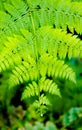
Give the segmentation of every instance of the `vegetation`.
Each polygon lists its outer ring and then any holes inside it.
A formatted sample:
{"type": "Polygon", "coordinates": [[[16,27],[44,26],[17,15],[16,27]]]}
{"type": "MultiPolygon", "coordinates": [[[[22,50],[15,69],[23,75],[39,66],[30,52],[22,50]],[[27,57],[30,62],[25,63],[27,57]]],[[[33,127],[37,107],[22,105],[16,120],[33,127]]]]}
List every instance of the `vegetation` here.
{"type": "Polygon", "coordinates": [[[80,0],[45,0],[1,0],[0,3],[0,116],[0,126],[1,130],[23,130],[21,129],[28,130],[59,130],[57,129],[64,130],[81,130],[82,128],[81,123],[82,125],[82,63],[82,5],[82,1],[80,0]]]}

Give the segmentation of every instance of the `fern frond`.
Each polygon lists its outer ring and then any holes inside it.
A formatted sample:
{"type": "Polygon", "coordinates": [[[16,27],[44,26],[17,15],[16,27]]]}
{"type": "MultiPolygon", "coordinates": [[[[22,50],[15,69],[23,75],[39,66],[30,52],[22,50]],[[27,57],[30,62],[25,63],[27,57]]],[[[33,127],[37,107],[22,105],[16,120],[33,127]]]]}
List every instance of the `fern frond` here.
{"type": "Polygon", "coordinates": [[[26,82],[35,80],[35,82],[38,78],[39,73],[38,72],[36,66],[34,66],[33,62],[29,64],[28,62],[23,62],[23,64],[15,67],[12,71],[12,74],[10,75],[9,82],[9,86],[12,87],[18,84],[20,84],[26,82]]]}
{"type": "Polygon", "coordinates": [[[15,16],[16,18],[20,16],[20,14],[22,14],[26,12],[27,6],[28,5],[24,4],[26,3],[21,0],[14,0],[16,1],[11,0],[11,4],[7,3],[9,2],[4,3],[4,7],[7,12],[8,10],[8,12],[13,18],[13,20],[15,16]],[[12,10],[15,9],[14,11],[12,10]]]}
{"type": "Polygon", "coordinates": [[[61,1],[56,8],[57,10],[57,14],[56,18],[57,16],[56,20],[58,17],[58,21],[56,23],[58,24],[55,26],[62,26],[62,28],[66,28],[66,25],[68,25],[68,27],[72,33],[74,30],[75,29],[77,33],[82,33],[82,29],[81,25],[82,21],[82,15],[81,11],[82,3],[75,2],[71,2],[63,1],[64,2],[61,1]]]}
{"type": "Polygon", "coordinates": [[[4,0],[6,1],[2,4],[0,11],[0,73],[4,73],[2,72],[5,71],[4,74],[8,69],[8,77],[7,81],[3,81],[7,83],[9,88],[13,88],[14,86],[18,87],[18,85],[23,84],[26,86],[23,93],[22,94],[22,99],[24,99],[29,98],[33,96],[37,98],[38,99],[34,102],[34,106],[36,106],[42,111],[46,106],[50,104],[50,103],[47,96],[45,95],[48,93],[55,95],[61,96],[60,93],[58,86],[56,83],[56,80],[61,79],[66,79],[75,83],[76,83],[75,77],[75,73],[69,65],[65,64],[64,60],[67,58],[69,59],[73,58],[82,57],[82,41],[76,36],[71,34],[76,30],[77,34],[82,34],[82,2],[71,2],[71,0],[65,1],[67,0],[59,0],[61,1],[55,0],[31,0],[27,1],[23,0],[7,0],[9,1],[4,0]],[[72,33],[67,34],[69,33],[63,30],[67,30],[67,27],[72,33]]]}
{"type": "MultiPolygon", "coordinates": [[[[35,45],[33,44],[33,40],[34,40],[32,35],[29,31],[25,30],[21,30],[23,36],[18,35],[13,37],[8,37],[8,40],[4,42],[4,46],[0,56],[0,71],[6,70],[10,68],[12,69],[16,66],[20,65],[22,68],[21,64],[22,64],[26,63],[22,61],[22,59],[27,62],[31,65],[36,66],[37,70],[40,71],[40,74],[45,76],[48,69],[48,76],[52,75],[53,78],[53,74],[56,78],[57,77],[59,76],[61,79],[61,77],[69,79],[73,81],[74,81],[74,74],[72,70],[67,66],[64,67],[63,65],[64,65],[63,61],[58,61],[57,58],[58,57],[61,59],[66,57],[68,53],[68,56],[69,58],[74,57],[72,56],[77,57],[82,55],[82,42],[77,38],[58,29],[54,29],[50,26],[46,26],[41,28],[37,31],[37,46],[38,54],[36,54],[40,57],[36,63],[35,49],[35,45]],[[58,68],[55,73],[55,69],[57,66],[58,68]],[[39,66],[39,70],[38,70],[37,66],[39,66]],[[69,73],[67,76],[67,72],[69,71],[69,73]],[[63,71],[61,72],[61,67],[63,71]],[[70,74],[71,76],[71,77],[69,76],[70,74]],[[25,32],[26,34],[23,33],[25,32]],[[59,74],[60,71],[61,73],[59,74]],[[63,77],[62,75],[63,72],[63,77]],[[63,38],[64,36],[64,40],[63,38]],[[44,43],[45,41],[45,45],[44,43]],[[51,65],[50,63],[51,61],[51,65]],[[45,66],[46,64],[46,68],[45,66]],[[53,73],[52,71],[53,69],[53,73]],[[63,52],[65,53],[62,53],[63,52]]],[[[14,72],[15,75],[15,71],[16,71],[17,74],[17,70],[15,70],[14,72]]],[[[18,78],[16,81],[18,82],[18,78]]],[[[22,72],[20,75],[23,74],[22,72]]],[[[13,76],[13,77],[14,78],[16,76],[13,76]]],[[[22,79],[21,82],[23,82],[22,79]]]]}
{"type": "Polygon", "coordinates": [[[40,100],[36,100],[33,104],[33,107],[36,108],[42,109],[41,106],[43,107],[44,110],[44,106],[46,109],[46,106],[50,105],[50,102],[46,96],[43,95],[45,94],[42,94],[39,99],[40,100]]]}
{"type": "MultiPolygon", "coordinates": [[[[21,35],[14,35],[14,37],[8,37],[6,41],[4,41],[3,46],[4,44],[2,51],[1,50],[0,60],[1,58],[0,63],[0,71],[8,69],[14,66],[15,65],[21,64],[22,63],[22,59],[26,61],[27,60],[29,56],[27,55],[32,55],[33,57],[34,53],[34,46],[35,45],[31,44],[32,40],[32,36],[31,39],[29,36],[31,35],[30,32],[27,31],[27,35],[28,33],[27,38],[29,40],[27,40],[21,35]]],[[[22,32],[23,34],[23,29],[22,32]]]]}
{"type": "Polygon", "coordinates": [[[48,93],[60,96],[61,95],[57,84],[54,82],[52,81],[54,80],[46,79],[44,78],[46,77],[42,77],[39,82],[40,89],[40,93],[43,89],[44,92],[48,92],[48,93]]]}
{"type": "Polygon", "coordinates": [[[34,95],[38,96],[39,94],[39,88],[36,82],[34,80],[33,82],[28,84],[28,86],[26,86],[26,88],[23,93],[22,96],[22,100],[32,96],[36,96],[34,95]]]}
{"type": "Polygon", "coordinates": [[[0,30],[0,33],[2,37],[6,36],[7,35],[11,35],[12,33],[19,34],[20,34],[20,28],[25,29],[27,29],[33,32],[32,22],[31,19],[31,15],[32,17],[35,25],[35,29],[38,29],[40,26],[49,25],[53,26],[54,25],[59,28],[61,27],[66,30],[67,27],[67,25],[71,32],[75,29],[77,33],[82,33],[82,25],[81,27],[82,19],[82,12],[81,8],[82,6],[82,2],[70,2],[70,0],[69,1],[61,0],[59,2],[56,0],[49,0],[51,1],[45,0],[40,1],[35,0],[35,1],[30,0],[30,3],[26,2],[25,2],[22,0],[15,1],[15,2],[12,0],[11,3],[7,3],[7,1],[4,5],[5,10],[4,11],[0,11],[1,16],[0,25],[2,26],[0,30]],[[4,15],[5,17],[3,17],[4,15]],[[5,18],[5,20],[3,19],[5,18]]]}
{"type": "MultiPolygon", "coordinates": [[[[67,65],[63,63],[65,62],[61,61],[57,61],[53,67],[53,69],[52,67],[53,71],[51,71],[51,76],[53,75],[55,78],[59,77],[57,78],[68,79],[73,82],[76,83],[75,73],[72,68],[71,68],[67,65]]],[[[50,77],[49,73],[50,75],[50,72],[48,72],[48,77],[49,75],[50,77]]]]}
{"type": "Polygon", "coordinates": [[[38,100],[35,100],[32,105],[33,108],[37,110],[37,111],[41,113],[42,116],[45,112],[47,108],[47,106],[50,106],[51,104],[47,96],[44,96],[44,94],[41,94],[41,97],[39,94],[39,88],[35,82],[32,82],[32,84],[29,84],[29,87],[28,85],[22,94],[22,100],[32,96],[38,96],[38,100]]]}
{"type": "Polygon", "coordinates": [[[50,55],[49,57],[49,54],[43,54],[40,59],[39,65],[40,67],[39,66],[40,70],[39,69],[40,73],[41,76],[46,76],[47,75],[49,77],[59,78],[62,79],[60,78],[64,79],[68,79],[73,82],[76,83],[75,73],[72,68],[65,64],[64,65],[64,61],[62,60],[57,60],[54,58],[55,57],[50,55]]]}
{"type": "Polygon", "coordinates": [[[42,104],[45,105],[50,105],[50,103],[47,97],[45,96],[43,95],[45,94],[42,94],[39,99],[39,102],[41,106],[42,104]]]}
{"type": "MultiPolygon", "coordinates": [[[[45,3],[44,0],[40,1],[42,0],[39,0],[39,3],[37,0],[33,1],[31,0],[31,7],[32,9],[36,9],[36,14],[33,10],[33,15],[32,13],[34,20],[37,19],[37,23],[38,21],[37,26],[39,22],[40,26],[48,25],[52,25],[55,24],[55,26],[59,28],[61,27],[66,30],[67,26],[68,26],[69,29],[72,33],[74,30],[75,29],[77,33],[82,33],[82,25],[81,27],[82,19],[82,2],[78,3],[80,2],[72,2],[69,0],[68,1],[64,0],[56,1],[58,0],[45,0],[45,3]],[[38,2],[39,8],[37,5],[38,2]]],[[[35,24],[36,26],[36,23],[35,24]]]]}
{"type": "MultiPolygon", "coordinates": [[[[10,75],[9,82],[10,86],[14,86],[18,84],[20,84],[24,82],[28,82],[29,80],[31,81],[35,80],[36,81],[38,80],[39,76],[44,77],[46,76],[51,77],[56,79],[57,78],[63,79],[67,79],[75,83],[76,83],[75,72],[67,65],[63,63],[65,62],[61,60],[57,60],[52,56],[47,55],[49,54],[46,54],[42,55],[37,63],[32,59],[30,64],[29,65],[30,60],[29,58],[28,62],[22,62],[22,65],[16,66],[15,69],[12,70],[12,74],[10,75]]],[[[56,86],[56,84],[51,85],[54,86],[52,85],[56,86]]]]}
{"type": "Polygon", "coordinates": [[[72,34],[68,34],[65,32],[59,29],[54,29],[50,26],[43,26],[45,27],[41,27],[37,32],[37,42],[38,42],[37,46],[39,55],[44,54],[42,53],[48,52],[48,53],[56,56],[57,58],[57,56],[61,59],[65,59],[67,56],[67,54],[69,59],[73,57],[78,57],[78,56],[82,57],[82,41],[78,38],[76,37],[78,36],[72,36],[72,34]]]}
{"type": "Polygon", "coordinates": [[[43,95],[45,94],[42,94],[39,99],[40,100],[35,100],[35,101],[32,105],[32,107],[41,115],[39,116],[43,116],[43,115],[47,110],[48,108],[51,104],[49,100],[46,96],[43,95]]]}
{"type": "Polygon", "coordinates": [[[30,82],[24,91],[22,97],[22,99],[24,99],[28,97],[35,96],[35,95],[38,96],[39,96],[39,95],[42,91],[47,92],[51,94],[57,95],[60,96],[61,95],[58,87],[56,83],[54,82],[52,81],[54,80],[45,79],[45,77],[42,77],[39,81],[38,85],[35,81],[34,82],[33,80],[31,84],[30,82]]]}

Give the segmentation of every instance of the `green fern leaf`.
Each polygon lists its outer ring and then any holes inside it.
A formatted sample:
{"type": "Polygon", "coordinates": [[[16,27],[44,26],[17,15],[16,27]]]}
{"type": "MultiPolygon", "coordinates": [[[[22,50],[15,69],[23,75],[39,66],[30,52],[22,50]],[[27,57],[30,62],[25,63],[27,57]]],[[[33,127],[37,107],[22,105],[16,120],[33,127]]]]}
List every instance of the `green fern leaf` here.
{"type": "Polygon", "coordinates": [[[42,91],[47,92],[48,92],[48,93],[60,96],[61,95],[58,87],[56,83],[54,82],[52,81],[54,80],[46,79],[44,78],[46,77],[42,77],[39,83],[40,87],[40,91],[44,90],[42,91]]]}
{"type": "Polygon", "coordinates": [[[39,88],[36,82],[34,81],[33,80],[32,84],[28,84],[28,86],[26,86],[26,88],[23,93],[22,96],[22,100],[29,97],[37,95],[38,97],[39,93],[39,88]]]}
{"type": "Polygon", "coordinates": [[[31,0],[27,1],[21,0],[14,0],[16,1],[10,0],[6,1],[6,0],[4,2],[1,0],[0,3],[0,58],[0,72],[1,74],[8,72],[8,77],[4,80],[4,84],[7,84],[8,88],[16,89],[13,87],[20,87],[20,84],[23,84],[25,86],[24,91],[22,94],[22,99],[24,99],[32,97],[32,96],[36,98],[34,103],[37,108],[42,112],[50,103],[48,97],[45,95],[48,93],[55,95],[61,96],[58,86],[58,84],[56,84],[56,80],[62,79],[71,81],[75,83],[76,83],[76,78],[75,73],[71,67],[64,62],[66,58],[67,59],[82,57],[82,42],[78,37],[78,35],[73,35],[74,31],[75,30],[77,34],[82,34],[82,2],[72,2],[72,0],[64,1],[66,0],[59,0],[61,1],[55,0],[31,0]],[[68,28],[71,33],[67,33],[66,31],[68,28]]]}

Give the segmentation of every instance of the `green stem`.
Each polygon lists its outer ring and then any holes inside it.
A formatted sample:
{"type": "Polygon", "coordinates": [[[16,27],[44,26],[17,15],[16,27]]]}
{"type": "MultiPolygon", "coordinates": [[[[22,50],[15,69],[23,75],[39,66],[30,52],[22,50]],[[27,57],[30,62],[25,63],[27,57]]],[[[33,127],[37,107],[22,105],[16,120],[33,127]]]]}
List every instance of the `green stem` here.
{"type": "Polygon", "coordinates": [[[30,11],[30,17],[32,25],[34,37],[34,44],[35,50],[35,54],[36,62],[38,59],[37,46],[36,43],[37,43],[36,36],[36,32],[34,20],[32,14],[30,4],[30,0],[28,0],[28,3],[30,11]]]}

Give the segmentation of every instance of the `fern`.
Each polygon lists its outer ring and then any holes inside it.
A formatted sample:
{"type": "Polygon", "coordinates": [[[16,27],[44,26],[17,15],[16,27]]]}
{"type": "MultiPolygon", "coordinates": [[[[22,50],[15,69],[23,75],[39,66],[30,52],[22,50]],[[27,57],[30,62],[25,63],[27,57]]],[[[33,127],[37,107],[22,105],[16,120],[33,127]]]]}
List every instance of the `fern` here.
{"type": "Polygon", "coordinates": [[[74,27],[75,29],[78,33],[81,33],[82,28],[81,27],[82,18],[81,9],[82,6],[81,3],[75,2],[70,2],[70,0],[69,0],[66,2],[65,0],[58,2],[57,0],[49,1],[51,0],[46,0],[44,4],[44,1],[39,0],[39,2],[36,0],[33,2],[32,0],[28,3],[29,2],[25,3],[24,2],[20,0],[15,2],[12,0],[11,0],[11,4],[9,3],[4,4],[4,7],[8,14],[4,12],[1,11],[1,14],[7,15],[6,16],[4,21],[4,17],[2,17],[1,23],[3,26],[1,31],[4,33],[2,30],[6,31],[7,34],[14,32],[18,32],[18,29],[23,28],[29,28],[29,30],[32,30],[32,25],[31,27],[32,21],[30,23],[30,20],[33,16],[33,20],[35,24],[35,26],[36,30],[39,26],[42,26],[48,24],[48,25],[55,24],[56,27],[60,27],[60,26],[64,29],[66,29],[67,24],[71,32],[73,32],[74,27]],[[8,23],[6,24],[4,23],[5,19],[8,23]],[[39,6],[39,7],[37,6],[38,4],[39,6]],[[20,5],[19,7],[17,6],[20,5]],[[13,24],[13,29],[12,27],[13,24]]]}
{"type": "Polygon", "coordinates": [[[60,96],[60,93],[58,88],[56,84],[56,83],[53,82],[53,80],[46,79],[45,81],[45,78],[41,78],[41,79],[37,85],[37,83],[33,81],[30,85],[30,82],[23,93],[22,99],[23,97],[23,99],[29,97],[34,96],[36,96],[34,95],[39,96],[39,93],[43,91],[46,92],[48,92],[52,94],[56,94],[60,96]]]}
{"type": "MultiPolygon", "coordinates": [[[[69,58],[76,57],[80,56],[81,57],[82,56],[82,44],[81,44],[82,42],[79,39],[75,38],[75,36],[72,37],[69,34],[65,36],[65,33],[64,32],[61,32],[59,31],[57,32],[57,30],[53,29],[50,30],[50,27],[45,27],[43,28],[43,27],[41,29],[44,32],[43,30],[45,30],[45,28],[46,28],[46,31],[48,31],[48,34],[47,33],[42,36],[40,34],[39,39],[37,39],[37,50],[40,51],[37,53],[37,55],[40,55],[48,51],[48,53],[49,53],[53,55],[54,52],[54,56],[56,56],[57,57],[58,54],[59,58],[63,59],[62,58],[65,59],[67,54],[67,53],[69,58]],[[45,38],[46,38],[45,41],[44,41],[44,38],[43,38],[45,35],[49,35],[49,37],[46,36],[45,38]],[[51,36],[50,36],[50,32],[49,31],[52,31],[51,36]],[[64,54],[62,54],[62,52],[63,50],[66,50],[64,51],[64,54]],[[65,41],[63,40],[63,37],[65,37],[65,41]],[[40,50],[38,50],[38,47],[40,47],[40,50]],[[44,42],[45,42],[45,45],[43,46],[44,42]],[[39,41],[43,41],[41,43],[39,41]],[[41,37],[42,37],[42,40],[41,40],[41,37]],[[51,37],[51,39],[49,37],[51,37]],[[49,41],[49,39],[51,40],[49,41]],[[51,44],[49,44],[50,42],[51,44]],[[49,31],[48,30],[49,29],[49,31]],[[56,35],[58,35],[56,36],[56,35]],[[59,37],[57,38],[57,37],[59,37]],[[40,44],[38,45],[38,44],[40,44]],[[56,44],[54,45],[54,44],[56,44]],[[40,53],[42,53],[40,54],[40,53]],[[52,36],[52,37],[51,36],[52,36]],[[46,37],[47,37],[47,38],[46,37]],[[55,37],[56,37],[56,38],[55,37]],[[54,38],[54,39],[53,39],[54,38]],[[48,41],[47,40],[48,40],[48,41]],[[46,42],[45,41],[46,41],[46,42]],[[72,42],[73,42],[73,43],[72,42]],[[72,44],[71,43],[72,43],[72,44]],[[52,45],[51,45],[52,44],[52,45]],[[50,45],[50,46],[49,45],[50,45]],[[39,53],[39,54],[38,54],[39,53]]],[[[7,46],[3,47],[3,51],[1,53],[0,59],[1,59],[1,66],[3,69],[7,69],[5,68],[6,65],[5,66],[3,66],[3,60],[5,65],[5,59],[8,60],[9,57],[12,56],[11,59],[13,59],[14,64],[18,64],[19,63],[20,64],[23,57],[24,59],[26,58],[27,61],[28,57],[27,55],[29,54],[29,55],[32,55],[33,57],[35,57],[33,56],[35,52],[35,48],[34,48],[34,45],[32,45],[33,42],[32,39],[28,39],[32,41],[28,41],[28,44],[26,43],[26,40],[22,36],[18,36],[18,40],[16,35],[16,38],[14,37],[13,38],[8,38],[8,42],[7,41],[3,43],[7,46]],[[22,40],[20,41],[19,38],[22,40]],[[22,53],[24,51],[24,54],[22,53]],[[31,42],[30,44],[29,42],[31,42]],[[27,56],[25,57],[25,55],[27,56]],[[27,48],[28,45],[28,48],[27,48]],[[15,57],[17,57],[15,58],[15,57]],[[13,42],[12,42],[13,41],[13,42]],[[17,45],[16,45],[17,44],[17,45]],[[25,44],[25,45],[24,44],[25,44]],[[30,45],[31,44],[31,45],[30,45]],[[12,46],[11,46],[12,45],[12,46]],[[6,56],[5,56],[6,55],[6,56]],[[8,57],[8,58],[7,58],[8,57]],[[18,59],[17,59],[18,58],[18,59]]],[[[11,64],[9,63],[11,65],[13,63],[11,62],[11,64]]],[[[10,60],[9,61],[10,62],[10,60]]],[[[40,33],[40,32],[39,32],[40,33]]],[[[34,39],[35,40],[35,39],[34,39]]],[[[7,66],[8,67],[8,66],[7,66]]],[[[9,66],[10,67],[10,66],[9,66]]]]}
{"type": "Polygon", "coordinates": [[[27,1],[19,0],[8,0],[4,2],[2,0],[0,6],[1,7],[0,12],[0,73],[2,74],[6,72],[7,70],[8,74],[8,75],[5,82],[10,90],[16,88],[22,84],[24,84],[24,90],[22,93],[22,100],[24,100],[28,98],[35,97],[35,102],[34,100],[33,106],[39,110],[44,111],[50,103],[49,99],[48,98],[47,93],[54,95],[57,95],[61,97],[60,90],[56,81],[60,79],[72,81],[74,83],[76,83],[76,78],[75,73],[71,67],[67,64],[65,63],[66,59],[71,59],[72,57],[76,58],[78,57],[82,57],[82,42],[78,37],[78,35],[74,35],[73,36],[74,30],[80,35],[81,33],[82,35],[82,2],[71,2],[71,0],[66,1],[64,0],[56,1],[58,0],[45,0],[45,2],[42,0],[37,0],[33,1],[31,0],[27,1]],[[71,33],[67,34],[67,26],[71,33]]]}

